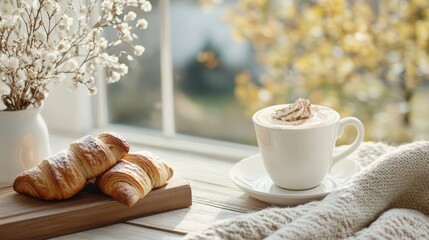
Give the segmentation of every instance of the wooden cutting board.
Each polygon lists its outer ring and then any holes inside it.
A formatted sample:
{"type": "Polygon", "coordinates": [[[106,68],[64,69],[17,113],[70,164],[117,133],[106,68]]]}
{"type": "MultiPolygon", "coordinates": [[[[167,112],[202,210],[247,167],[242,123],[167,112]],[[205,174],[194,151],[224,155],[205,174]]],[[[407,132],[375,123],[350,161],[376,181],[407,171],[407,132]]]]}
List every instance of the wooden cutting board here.
{"type": "Polygon", "coordinates": [[[13,239],[43,239],[100,227],[140,217],[181,208],[189,207],[192,203],[191,190],[189,183],[182,178],[174,176],[166,186],[152,191],[146,196],[131,207],[124,206],[103,194],[93,186],[87,187],[71,199],[60,201],[44,201],[35,199],[21,194],[17,194],[11,187],[0,188],[0,238],[13,239]]]}

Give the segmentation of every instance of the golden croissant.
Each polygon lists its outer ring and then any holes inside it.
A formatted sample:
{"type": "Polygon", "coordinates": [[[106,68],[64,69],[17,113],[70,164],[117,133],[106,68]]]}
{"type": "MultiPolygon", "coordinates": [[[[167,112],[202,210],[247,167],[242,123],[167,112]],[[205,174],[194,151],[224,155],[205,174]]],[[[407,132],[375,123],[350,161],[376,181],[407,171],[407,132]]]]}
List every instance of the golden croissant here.
{"type": "Polygon", "coordinates": [[[95,137],[89,135],[81,138],[71,143],[69,149],[61,151],[56,154],[51,156],[44,160],[37,166],[23,172],[16,178],[13,184],[13,188],[16,192],[25,194],[37,198],[45,200],[60,200],[70,198],[83,189],[87,181],[100,175],[117,163],[129,150],[129,144],[120,136],[113,133],[103,133],[95,137]]]}
{"type": "Polygon", "coordinates": [[[139,152],[126,154],[117,164],[106,172],[96,180],[96,184],[103,193],[110,196],[115,200],[125,205],[130,206],[134,205],[137,201],[145,196],[153,189],[164,186],[173,174],[173,170],[168,165],[161,161],[159,157],[147,151],[143,151],[139,152]]]}

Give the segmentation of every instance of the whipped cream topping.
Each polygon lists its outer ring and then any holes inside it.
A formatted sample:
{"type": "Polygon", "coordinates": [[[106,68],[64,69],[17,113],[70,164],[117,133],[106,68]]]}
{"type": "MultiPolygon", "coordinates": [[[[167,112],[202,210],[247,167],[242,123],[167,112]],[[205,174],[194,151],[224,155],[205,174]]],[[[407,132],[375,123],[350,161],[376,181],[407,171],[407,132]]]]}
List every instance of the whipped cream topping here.
{"type": "Polygon", "coordinates": [[[302,98],[298,98],[294,103],[283,108],[275,110],[272,114],[272,118],[279,120],[284,121],[291,123],[301,123],[313,116],[310,100],[302,98]]]}

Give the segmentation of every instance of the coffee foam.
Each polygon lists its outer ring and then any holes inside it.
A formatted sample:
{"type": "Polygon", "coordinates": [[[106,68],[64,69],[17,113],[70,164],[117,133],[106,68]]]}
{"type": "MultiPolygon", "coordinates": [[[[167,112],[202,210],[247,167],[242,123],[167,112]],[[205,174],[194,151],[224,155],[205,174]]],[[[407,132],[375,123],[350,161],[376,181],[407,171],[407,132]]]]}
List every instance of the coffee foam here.
{"type": "Polygon", "coordinates": [[[327,107],[316,105],[311,105],[312,116],[306,119],[299,121],[290,122],[277,119],[272,117],[273,112],[280,109],[288,106],[290,104],[285,104],[281,105],[278,105],[267,107],[256,112],[253,118],[258,124],[266,126],[273,128],[288,129],[297,129],[310,128],[314,127],[323,126],[333,122],[339,119],[339,114],[335,111],[327,107]]]}

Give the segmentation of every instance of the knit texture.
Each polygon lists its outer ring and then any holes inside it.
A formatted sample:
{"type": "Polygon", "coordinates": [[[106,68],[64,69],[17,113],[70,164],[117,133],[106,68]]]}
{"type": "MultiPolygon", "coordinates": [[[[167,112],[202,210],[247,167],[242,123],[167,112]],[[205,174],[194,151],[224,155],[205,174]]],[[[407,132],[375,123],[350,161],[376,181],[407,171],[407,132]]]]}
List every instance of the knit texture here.
{"type": "Polygon", "coordinates": [[[293,207],[272,207],[256,212],[217,222],[199,232],[188,234],[184,239],[329,239],[429,239],[429,142],[424,141],[395,147],[380,143],[365,142],[350,158],[358,162],[363,166],[362,170],[345,184],[342,188],[331,193],[322,200],[316,201],[293,207]]]}

